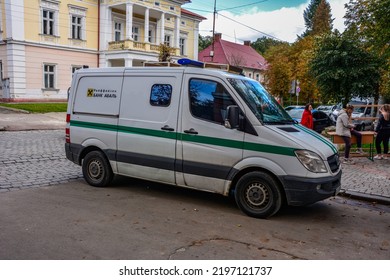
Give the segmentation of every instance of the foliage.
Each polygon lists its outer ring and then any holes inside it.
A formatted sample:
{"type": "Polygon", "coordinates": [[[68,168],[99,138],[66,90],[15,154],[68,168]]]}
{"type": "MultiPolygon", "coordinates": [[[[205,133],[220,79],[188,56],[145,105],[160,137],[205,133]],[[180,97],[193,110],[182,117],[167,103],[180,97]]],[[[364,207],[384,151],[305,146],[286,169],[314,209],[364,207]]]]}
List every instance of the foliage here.
{"type": "Polygon", "coordinates": [[[374,53],[381,58],[382,63],[381,72],[380,94],[390,100],[390,19],[390,0],[351,0],[345,6],[347,10],[345,17],[346,21],[345,21],[347,28],[345,32],[363,42],[366,49],[374,53]]]}
{"type": "Polygon", "coordinates": [[[67,103],[0,103],[0,106],[17,109],[24,110],[33,113],[39,113],[58,112],[66,112],[67,108],[67,103]]]}
{"type": "Polygon", "coordinates": [[[255,49],[258,52],[263,55],[265,54],[267,50],[274,46],[282,45],[287,43],[277,40],[267,37],[263,36],[263,37],[257,39],[255,42],[251,43],[251,47],[255,49]]]}
{"type": "Polygon", "coordinates": [[[303,15],[306,28],[305,32],[304,32],[303,36],[305,36],[309,35],[309,34],[313,28],[313,18],[316,12],[317,8],[322,0],[311,0],[311,1],[308,6],[304,11],[304,13],[303,15]]]}
{"type": "Polygon", "coordinates": [[[203,36],[199,34],[198,39],[199,37],[199,44],[198,42],[199,51],[201,51],[205,49],[212,44],[213,40],[214,39],[210,36],[203,36]]]}
{"type": "Polygon", "coordinates": [[[289,92],[290,86],[292,79],[292,75],[290,63],[289,58],[289,54],[290,46],[287,44],[283,44],[281,45],[273,46],[265,53],[265,57],[269,64],[269,66],[265,74],[266,81],[266,85],[271,94],[281,99],[283,105],[283,100],[287,100],[290,99],[289,92]]]}
{"type": "Polygon", "coordinates": [[[162,62],[170,62],[171,60],[171,54],[174,53],[174,48],[172,48],[165,44],[160,44],[159,47],[159,61],[162,62]]]}
{"type": "Polygon", "coordinates": [[[333,20],[331,16],[331,9],[330,5],[327,1],[323,0],[319,3],[319,4],[314,15],[312,19],[312,30],[311,34],[313,35],[317,35],[325,33],[329,33],[331,32],[333,28],[333,23],[332,25],[333,20]]]}
{"type": "Polygon", "coordinates": [[[316,84],[316,81],[312,75],[310,74],[309,63],[313,55],[314,41],[314,36],[308,36],[303,38],[302,38],[293,44],[291,51],[290,58],[292,61],[294,77],[299,81],[300,93],[299,93],[301,102],[303,99],[305,103],[312,103],[320,98],[318,88],[316,84]]]}
{"type": "Polygon", "coordinates": [[[314,54],[309,66],[313,75],[317,80],[317,84],[328,97],[343,102],[344,106],[353,97],[358,97],[365,98],[378,95],[379,79],[379,63],[378,59],[359,45],[359,42],[346,35],[342,35],[337,31],[319,38],[316,44],[314,54]]]}

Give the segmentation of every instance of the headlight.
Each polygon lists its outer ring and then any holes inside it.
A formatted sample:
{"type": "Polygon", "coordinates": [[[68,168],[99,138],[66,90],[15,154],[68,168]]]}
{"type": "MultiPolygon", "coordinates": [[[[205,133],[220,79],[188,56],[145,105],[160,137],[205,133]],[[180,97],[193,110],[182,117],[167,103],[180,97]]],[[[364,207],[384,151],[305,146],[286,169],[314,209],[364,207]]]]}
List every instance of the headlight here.
{"type": "Polygon", "coordinates": [[[316,173],[326,173],[327,171],[326,167],[323,161],[316,153],[306,150],[296,150],[295,153],[297,157],[304,167],[310,171],[316,173]]]}

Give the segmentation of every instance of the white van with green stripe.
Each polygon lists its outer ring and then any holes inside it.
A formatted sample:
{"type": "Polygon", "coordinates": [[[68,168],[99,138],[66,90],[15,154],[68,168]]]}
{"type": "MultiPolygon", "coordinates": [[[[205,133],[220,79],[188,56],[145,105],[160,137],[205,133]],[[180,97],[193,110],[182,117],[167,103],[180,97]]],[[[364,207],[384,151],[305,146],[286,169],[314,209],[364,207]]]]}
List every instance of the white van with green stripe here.
{"type": "Polygon", "coordinates": [[[336,195],[340,188],[341,172],[338,151],[330,141],[315,132],[295,123],[277,102],[257,81],[226,71],[187,66],[177,67],[147,67],[83,69],[74,73],[68,104],[65,151],[68,159],[81,166],[85,180],[92,186],[101,187],[108,186],[115,174],[145,179],[173,185],[234,196],[239,208],[249,216],[265,218],[275,214],[283,204],[300,206],[310,204],[336,195]]]}

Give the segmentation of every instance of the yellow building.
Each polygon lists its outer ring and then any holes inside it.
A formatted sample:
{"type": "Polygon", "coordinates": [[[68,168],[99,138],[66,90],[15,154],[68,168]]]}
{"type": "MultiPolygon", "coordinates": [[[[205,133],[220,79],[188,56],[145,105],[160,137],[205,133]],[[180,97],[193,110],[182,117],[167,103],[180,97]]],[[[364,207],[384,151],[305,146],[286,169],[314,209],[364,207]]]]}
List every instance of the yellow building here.
{"type": "Polygon", "coordinates": [[[164,1],[160,0],[0,0],[0,101],[40,101],[44,100],[57,101],[66,99],[73,72],[81,67],[94,67],[141,66],[144,61],[158,61],[160,44],[169,45],[172,49],[172,59],[183,57],[197,59],[198,49],[198,26],[203,17],[185,10],[180,6],[191,1],[185,0],[164,1]]]}

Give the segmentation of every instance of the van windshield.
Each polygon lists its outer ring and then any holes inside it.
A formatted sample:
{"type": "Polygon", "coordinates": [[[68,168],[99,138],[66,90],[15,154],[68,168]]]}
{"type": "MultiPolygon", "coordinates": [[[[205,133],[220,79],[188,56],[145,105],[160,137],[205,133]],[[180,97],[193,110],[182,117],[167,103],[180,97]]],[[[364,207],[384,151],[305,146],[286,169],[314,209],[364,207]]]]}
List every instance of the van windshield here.
{"type": "Polygon", "coordinates": [[[228,80],[258,119],[263,123],[268,124],[291,124],[295,122],[284,110],[280,105],[263,87],[260,83],[254,80],[249,80],[229,78],[228,80]]]}

